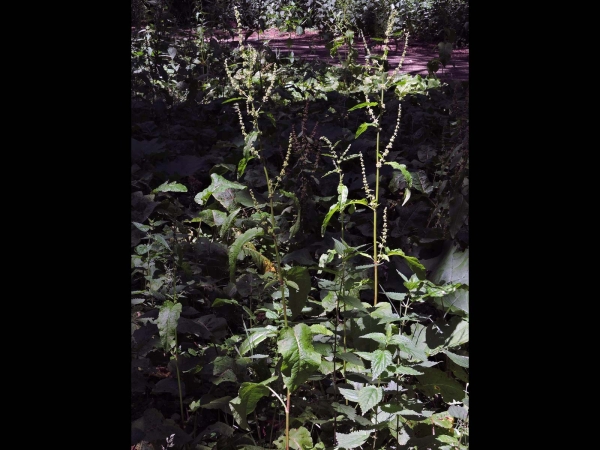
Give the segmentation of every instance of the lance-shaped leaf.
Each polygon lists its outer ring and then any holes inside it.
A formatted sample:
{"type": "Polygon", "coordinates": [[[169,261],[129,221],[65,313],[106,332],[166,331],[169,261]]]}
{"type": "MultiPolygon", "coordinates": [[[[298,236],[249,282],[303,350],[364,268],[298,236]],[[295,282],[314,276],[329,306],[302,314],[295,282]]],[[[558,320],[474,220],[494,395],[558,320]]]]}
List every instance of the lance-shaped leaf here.
{"type": "Polygon", "coordinates": [[[262,329],[257,330],[253,332],[244,341],[241,345],[239,349],[240,353],[242,356],[249,351],[257,347],[258,344],[263,341],[269,337],[273,337],[277,336],[277,328],[273,326],[269,326],[262,329]]]}
{"type": "Polygon", "coordinates": [[[263,228],[251,228],[238,237],[230,248],[228,256],[230,272],[230,281],[233,282],[235,281],[235,273],[237,257],[245,243],[246,243],[255,237],[260,236],[264,234],[263,228]]]}
{"type": "Polygon", "coordinates": [[[291,318],[292,320],[299,315],[306,304],[311,287],[311,280],[307,267],[296,266],[286,272],[285,277],[287,281],[291,281],[297,284],[298,288],[297,290],[292,287],[289,288],[289,306],[292,312],[291,318]]]}
{"type": "Polygon", "coordinates": [[[347,434],[343,433],[336,433],[337,445],[336,449],[340,449],[342,448],[348,450],[353,449],[359,447],[365,443],[368,439],[371,433],[376,430],[372,429],[370,430],[353,431],[347,434]]]}
{"type": "Polygon", "coordinates": [[[358,128],[355,134],[355,139],[356,139],[369,127],[373,127],[377,125],[373,123],[362,123],[358,128]]]}
{"type": "Polygon", "coordinates": [[[469,368],[469,357],[467,356],[463,356],[452,353],[446,350],[442,351],[442,353],[444,353],[456,364],[462,367],[469,368]]]}
{"type": "Polygon", "coordinates": [[[368,386],[361,389],[358,393],[358,402],[361,408],[362,414],[363,415],[375,406],[382,400],[383,396],[383,389],[380,387],[368,386]]]}
{"type": "Polygon", "coordinates": [[[247,415],[253,412],[259,400],[263,397],[269,395],[270,391],[265,385],[259,383],[243,382],[240,387],[238,396],[230,401],[230,407],[235,420],[243,429],[248,430],[247,415]]]}
{"type": "Polygon", "coordinates": [[[237,215],[241,210],[241,208],[237,208],[229,214],[223,222],[220,229],[219,234],[220,238],[224,237],[234,221],[237,215]]]}
{"type": "Polygon", "coordinates": [[[406,165],[397,163],[393,161],[389,161],[384,163],[393,167],[393,168],[401,171],[402,175],[406,181],[408,188],[411,188],[413,184],[413,181],[411,173],[407,170],[406,165]]]}
{"type": "Polygon", "coordinates": [[[401,249],[395,249],[387,252],[387,256],[400,256],[404,258],[407,264],[412,271],[416,274],[418,278],[422,280],[426,278],[426,270],[424,266],[419,261],[416,257],[409,256],[404,253],[401,249]]]}
{"type": "Polygon", "coordinates": [[[278,344],[278,351],[283,357],[281,368],[283,379],[286,386],[292,393],[294,391],[315,372],[319,369],[321,360],[321,355],[315,351],[312,342],[312,334],[310,328],[305,324],[301,323],[292,328],[288,327],[283,329],[280,333],[278,344]]]}
{"type": "Polygon", "coordinates": [[[174,303],[166,300],[160,308],[158,317],[156,320],[156,325],[158,326],[160,343],[161,348],[168,352],[176,346],[176,335],[177,325],[182,309],[181,303],[174,303]]]}
{"type": "Polygon", "coordinates": [[[361,338],[367,338],[372,339],[384,345],[388,345],[388,341],[385,334],[381,333],[368,333],[359,337],[361,338]]]}
{"type": "Polygon", "coordinates": [[[392,354],[387,350],[375,350],[371,361],[371,365],[372,375],[373,379],[377,379],[382,372],[386,369],[388,365],[392,364],[392,354]]]}
{"type": "Polygon", "coordinates": [[[165,182],[159,186],[152,191],[152,193],[165,192],[187,192],[187,188],[185,185],[175,182],[165,182]]]}
{"type": "MultiPolygon", "coordinates": [[[[324,236],[326,228],[333,215],[340,210],[340,203],[334,203],[330,208],[323,221],[321,229],[321,235],[324,236]]],[[[342,210],[346,208],[346,207],[350,205],[357,204],[368,205],[367,199],[362,199],[360,200],[350,200],[343,204],[342,210]]]]}

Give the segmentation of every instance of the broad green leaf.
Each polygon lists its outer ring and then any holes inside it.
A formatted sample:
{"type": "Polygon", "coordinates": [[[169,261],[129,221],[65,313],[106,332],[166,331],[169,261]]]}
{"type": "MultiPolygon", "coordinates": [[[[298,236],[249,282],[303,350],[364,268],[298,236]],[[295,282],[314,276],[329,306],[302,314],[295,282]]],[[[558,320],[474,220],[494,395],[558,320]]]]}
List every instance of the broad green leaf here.
{"type": "Polygon", "coordinates": [[[321,361],[321,355],[315,351],[312,342],[312,334],[310,328],[305,324],[301,323],[292,328],[288,327],[283,329],[280,333],[278,341],[278,352],[283,356],[281,371],[285,385],[292,393],[301,385],[315,372],[319,369],[321,361]]]}
{"type": "Polygon", "coordinates": [[[247,415],[254,411],[256,405],[261,398],[269,395],[270,391],[267,387],[259,383],[243,382],[240,387],[238,396],[230,401],[230,407],[233,415],[236,421],[243,429],[248,430],[247,415]]]}
{"type": "Polygon", "coordinates": [[[334,335],[334,333],[330,330],[324,326],[320,324],[314,324],[310,326],[311,332],[314,334],[321,334],[329,336],[334,335]]]}
{"type": "Polygon", "coordinates": [[[253,350],[260,343],[269,337],[273,337],[277,336],[277,331],[276,327],[270,326],[266,329],[254,332],[248,336],[240,346],[239,351],[242,356],[251,350],[253,350]]]}
{"type": "Polygon", "coordinates": [[[361,367],[365,367],[364,363],[360,357],[350,352],[346,352],[344,353],[340,353],[337,355],[339,359],[361,367]]]}
{"type": "Polygon", "coordinates": [[[152,191],[152,193],[165,192],[186,192],[188,191],[186,186],[182,184],[175,182],[165,182],[159,186],[152,191]]]}
{"type": "Polygon", "coordinates": [[[411,174],[413,178],[413,187],[418,191],[428,195],[434,190],[433,185],[429,181],[426,172],[422,170],[418,170],[418,171],[411,174]]]}
{"type": "Polygon", "coordinates": [[[361,408],[362,415],[363,415],[378,404],[382,400],[383,396],[383,389],[380,387],[368,386],[361,389],[358,393],[358,402],[361,408]]]}
{"type": "Polygon", "coordinates": [[[446,340],[445,345],[449,348],[456,347],[468,342],[469,340],[469,322],[465,320],[461,320],[455,316],[452,320],[460,320],[457,324],[449,338],[446,340]]]}
{"type": "Polygon", "coordinates": [[[137,222],[132,222],[134,226],[140,230],[140,231],[145,232],[149,231],[153,228],[151,226],[142,224],[137,222]]]}
{"type": "MultiPolygon", "coordinates": [[[[211,195],[222,193],[229,189],[246,189],[246,186],[239,183],[230,181],[224,178],[216,173],[211,173],[211,184],[205,189],[199,193],[193,198],[195,202],[201,205],[205,204],[211,195]]],[[[224,204],[225,207],[228,208],[228,204],[224,204]]],[[[222,198],[220,201],[223,204],[222,198]]],[[[218,200],[220,198],[214,197],[218,200]]]]}
{"type": "Polygon", "coordinates": [[[381,333],[369,333],[359,337],[363,338],[367,338],[372,339],[386,346],[388,342],[386,337],[385,334],[381,333]]]}
{"type": "Polygon", "coordinates": [[[366,309],[358,297],[347,295],[343,295],[338,297],[341,305],[345,305],[351,307],[346,309],[349,310],[356,308],[360,311],[366,311],[366,309]]]}
{"type": "Polygon", "coordinates": [[[453,405],[449,407],[448,412],[451,416],[462,420],[466,420],[468,415],[468,409],[464,407],[456,405],[453,405]]]}
{"type": "Polygon", "coordinates": [[[206,209],[199,212],[199,218],[208,225],[212,227],[217,226],[221,226],[227,218],[227,214],[225,212],[213,209],[206,209]]]}
{"type": "Polygon", "coordinates": [[[230,299],[216,298],[211,305],[213,308],[223,306],[227,304],[239,305],[238,301],[234,299],[230,299]]]}
{"type": "Polygon", "coordinates": [[[348,108],[348,112],[353,111],[358,109],[363,108],[370,106],[376,106],[379,104],[376,102],[364,102],[354,106],[349,109],[348,108]]]}
{"type": "Polygon", "coordinates": [[[372,375],[373,379],[377,379],[381,374],[392,362],[392,354],[387,350],[375,350],[371,361],[371,365],[372,375]]]}
{"type": "Polygon", "coordinates": [[[459,444],[459,440],[456,438],[452,436],[446,435],[440,435],[436,437],[437,440],[441,442],[450,444],[454,444],[455,446],[459,444]]]}
{"type": "MultiPolygon", "coordinates": [[[[444,245],[443,255],[438,261],[436,265],[430,269],[432,270],[429,278],[432,282],[438,285],[442,285],[446,283],[460,283],[465,285],[469,285],[469,249],[461,252],[451,241],[444,245]]],[[[436,304],[443,305],[446,309],[451,305],[450,310],[460,310],[469,313],[469,291],[464,289],[460,289],[445,297],[435,300],[436,304]]]]}
{"type": "Polygon", "coordinates": [[[404,253],[401,249],[395,249],[387,252],[387,256],[399,256],[403,257],[409,267],[417,276],[421,280],[426,279],[426,270],[424,266],[419,261],[416,257],[409,256],[404,253]]]}
{"type": "Polygon", "coordinates": [[[293,428],[289,430],[289,446],[293,449],[298,450],[313,449],[313,441],[309,431],[304,427],[298,428],[293,428]]]}
{"type": "Polygon", "coordinates": [[[306,304],[307,303],[308,295],[311,289],[311,280],[307,267],[296,266],[286,272],[285,277],[288,280],[296,283],[299,289],[289,288],[289,303],[288,305],[292,312],[291,319],[292,320],[299,315],[306,304]]]}
{"type": "Polygon", "coordinates": [[[449,377],[446,373],[441,370],[434,367],[420,369],[425,373],[422,375],[418,375],[417,378],[419,381],[418,389],[430,397],[432,397],[436,394],[440,394],[445,403],[450,403],[453,401],[461,401],[465,396],[464,387],[457,381],[453,378],[449,377]]]}
{"type": "Polygon", "coordinates": [[[445,350],[441,353],[444,353],[455,363],[460,366],[465,368],[469,368],[469,357],[467,356],[463,356],[452,353],[446,350],[445,350]]]}
{"type": "Polygon", "coordinates": [[[229,403],[232,398],[231,396],[226,396],[218,398],[214,398],[208,394],[203,396],[202,396],[200,400],[196,402],[192,402],[190,405],[190,409],[194,410],[194,406],[196,407],[208,409],[218,409],[228,414],[230,413],[229,403]]]}
{"type": "Polygon", "coordinates": [[[161,348],[165,351],[168,352],[176,346],[176,335],[177,325],[182,309],[182,303],[174,303],[168,299],[161,305],[156,323],[159,331],[159,340],[161,348]]]}
{"type": "Polygon", "coordinates": [[[346,400],[354,402],[358,402],[358,398],[359,392],[353,389],[339,388],[338,389],[339,391],[346,400]]]}
{"type": "Polygon", "coordinates": [[[151,236],[153,237],[152,238],[158,242],[169,250],[171,250],[170,246],[169,245],[165,239],[163,235],[159,234],[155,234],[151,236]]]}
{"type": "Polygon", "coordinates": [[[404,300],[407,294],[405,293],[392,292],[386,291],[384,294],[391,300],[400,301],[404,300]]]}
{"type": "Polygon", "coordinates": [[[395,367],[395,372],[404,375],[422,375],[423,373],[416,370],[410,367],[402,366],[401,367],[400,365],[395,367]]]}
{"type": "Polygon", "coordinates": [[[332,408],[336,411],[341,413],[347,416],[351,421],[355,422],[359,425],[366,427],[372,426],[372,422],[365,418],[357,414],[355,408],[349,405],[340,404],[336,402],[332,403],[332,408]]]}
{"type": "Polygon", "coordinates": [[[337,445],[336,450],[341,448],[349,450],[359,447],[365,443],[369,438],[374,429],[368,430],[354,431],[347,434],[343,433],[336,433],[337,445]]]}
{"type": "Polygon", "coordinates": [[[413,187],[413,181],[411,173],[407,170],[406,165],[397,163],[398,162],[390,161],[385,163],[391,166],[395,169],[400,170],[406,182],[409,189],[413,187]]]}
{"type": "Polygon", "coordinates": [[[369,127],[375,126],[375,124],[373,123],[362,123],[358,128],[355,134],[355,139],[356,139],[369,127]]]}
{"type": "Polygon", "coordinates": [[[235,241],[230,248],[228,256],[230,272],[230,281],[233,282],[235,281],[235,273],[237,257],[245,243],[248,242],[255,237],[260,236],[264,234],[264,230],[261,228],[252,228],[249,229],[241,235],[237,237],[235,241]]]}

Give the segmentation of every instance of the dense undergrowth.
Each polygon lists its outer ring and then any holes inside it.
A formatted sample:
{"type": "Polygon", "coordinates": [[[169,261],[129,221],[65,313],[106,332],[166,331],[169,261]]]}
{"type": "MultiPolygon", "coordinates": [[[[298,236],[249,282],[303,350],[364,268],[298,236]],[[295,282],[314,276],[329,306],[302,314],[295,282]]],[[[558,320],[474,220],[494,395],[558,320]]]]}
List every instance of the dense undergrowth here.
{"type": "MultiPolygon", "coordinates": [[[[339,67],[307,63],[272,52],[267,46],[227,45],[217,39],[204,39],[210,29],[200,23],[198,33],[186,40],[164,27],[149,26],[132,36],[132,95],[131,370],[132,444],[139,448],[232,449],[467,449],[469,440],[469,270],[469,129],[469,82],[442,84],[437,78],[403,75],[401,67],[389,73],[385,53],[364,66],[356,65],[352,50],[363,43],[359,32],[341,24],[329,47],[342,63],[339,67]]],[[[394,36],[397,12],[392,12],[384,37],[394,36]]]]}

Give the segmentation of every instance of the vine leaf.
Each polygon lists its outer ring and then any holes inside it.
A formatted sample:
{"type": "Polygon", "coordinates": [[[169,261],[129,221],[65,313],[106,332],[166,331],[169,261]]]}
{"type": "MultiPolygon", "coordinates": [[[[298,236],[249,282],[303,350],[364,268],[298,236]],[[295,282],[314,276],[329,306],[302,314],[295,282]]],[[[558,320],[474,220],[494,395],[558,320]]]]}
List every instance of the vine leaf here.
{"type": "Polygon", "coordinates": [[[158,326],[159,334],[159,340],[161,348],[168,352],[176,346],[176,333],[177,325],[182,309],[181,303],[173,303],[172,301],[166,300],[160,308],[158,317],[155,324],[158,326]]]}
{"type": "Polygon", "coordinates": [[[283,357],[281,368],[283,379],[287,388],[292,392],[305,382],[313,373],[319,369],[321,361],[321,355],[315,351],[312,342],[312,334],[310,328],[305,324],[301,323],[296,325],[293,329],[289,327],[284,328],[280,333],[278,341],[278,351],[283,357]]]}

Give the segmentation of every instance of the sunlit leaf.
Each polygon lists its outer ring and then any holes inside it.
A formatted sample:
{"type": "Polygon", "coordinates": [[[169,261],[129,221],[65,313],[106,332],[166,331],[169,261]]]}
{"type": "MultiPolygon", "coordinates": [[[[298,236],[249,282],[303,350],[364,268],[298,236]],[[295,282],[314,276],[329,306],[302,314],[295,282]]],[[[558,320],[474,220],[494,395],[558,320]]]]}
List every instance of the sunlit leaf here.
{"type": "Polygon", "coordinates": [[[156,323],[159,331],[160,343],[161,348],[168,352],[169,351],[176,346],[176,335],[177,325],[182,309],[182,303],[174,303],[168,300],[161,305],[156,323]]]}
{"type": "Polygon", "coordinates": [[[283,356],[281,371],[285,385],[292,392],[305,382],[311,375],[319,369],[321,359],[321,355],[315,351],[312,342],[312,334],[310,328],[305,324],[301,323],[292,328],[288,327],[283,329],[280,333],[278,341],[278,352],[283,356]]]}
{"type": "Polygon", "coordinates": [[[347,434],[338,432],[336,433],[337,445],[336,449],[344,449],[348,450],[353,449],[359,447],[364,444],[375,429],[368,430],[354,431],[347,434]]]}
{"type": "Polygon", "coordinates": [[[371,386],[367,386],[358,391],[358,402],[361,408],[362,414],[363,415],[378,404],[382,400],[383,396],[383,389],[380,387],[371,386]]]}

